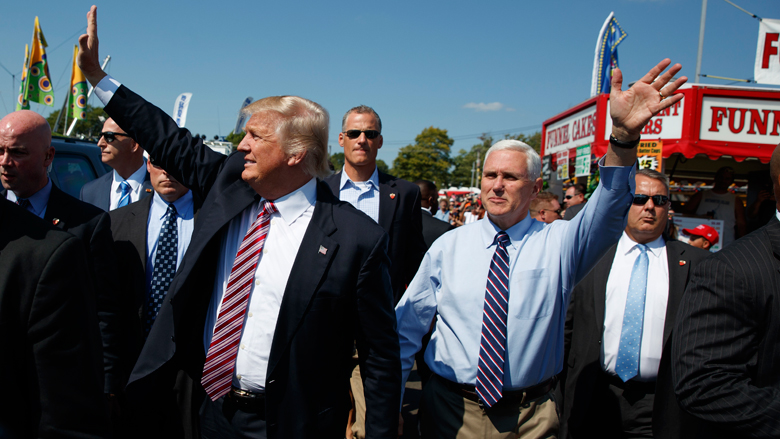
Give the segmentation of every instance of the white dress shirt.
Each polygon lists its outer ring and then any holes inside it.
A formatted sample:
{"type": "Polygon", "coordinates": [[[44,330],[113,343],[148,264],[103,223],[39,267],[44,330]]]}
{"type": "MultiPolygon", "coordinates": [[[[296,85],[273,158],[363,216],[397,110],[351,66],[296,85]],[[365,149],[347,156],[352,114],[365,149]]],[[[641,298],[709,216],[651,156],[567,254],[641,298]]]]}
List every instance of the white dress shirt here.
{"type": "MultiPolygon", "coordinates": [[[[128,204],[139,200],[141,195],[142,187],[144,181],[147,173],[146,161],[145,160],[141,167],[137,170],[126,180],[129,184],[131,188],[130,196],[130,200],[128,204]]],[[[125,181],[114,169],[113,174],[113,180],[111,185],[110,200],[110,210],[113,210],[117,208],[122,195],[121,182],[125,181]]]]}
{"type": "Polygon", "coordinates": [[[378,223],[380,194],[379,189],[378,171],[376,167],[369,180],[362,182],[355,182],[350,179],[346,172],[342,170],[340,183],[339,200],[348,202],[358,209],[366,214],[378,223]]]}
{"type": "MultiPolygon", "coordinates": [[[[278,211],[271,215],[271,225],[256,267],[252,289],[246,313],[233,376],[233,386],[256,392],[264,391],[269,357],[277,320],[287,282],[300,245],[313,214],[316,201],[316,179],[312,179],[298,190],[273,201],[278,211]]],[[[238,249],[247,231],[256,218],[262,207],[262,200],[246,209],[229,223],[228,231],[222,242],[214,290],[207,315],[204,333],[204,345],[207,353],[210,345],[219,310],[238,249]]]]}
{"type": "MultiPolygon", "coordinates": [[[[647,284],[638,376],[633,379],[641,381],[655,381],[663,348],[663,337],[669,286],[669,277],[667,253],[664,239],[660,237],[647,244],[648,248],[647,254],[649,259],[647,284]]],[[[606,301],[603,340],[601,354],[602,368],[610,374],[616,376],[616,364],[630,279],[636,258],[641,252],[634,241],[624,232],[618,244],[606,286],[606,301]]]]}

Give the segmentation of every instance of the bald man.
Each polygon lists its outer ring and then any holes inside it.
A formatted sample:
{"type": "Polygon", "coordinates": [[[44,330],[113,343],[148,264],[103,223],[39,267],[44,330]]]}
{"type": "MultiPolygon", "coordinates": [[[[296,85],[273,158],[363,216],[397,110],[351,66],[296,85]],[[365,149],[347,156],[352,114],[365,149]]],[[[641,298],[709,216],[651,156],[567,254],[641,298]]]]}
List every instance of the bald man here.
{"type": "Polygon", "coordinates": [[[101,161],[114,170],[83,186],[80,195],[81,200],[98,207],[107,212],[151,196],[153,192],[153,188],[143,155],[144,151],[139,144],[122,129],[113,119],[109,118],[104,123],[98,145],[101,149],[101,161]]]}
{"type": "Polygon", "coordinates": [[[54,157],[56,151],[51,145],[51,132],[47,121],[37,113],[26,109],[6,115],[0,122],[0,181],[2,185],[1,195],[58,228],[74,235],[82,241],[88,256],[92,281],[96,292],[95,296],[103,348],[103,369],[105,373],[105,392],[112,395],[124,388],[120,361],[121,353],[120,320],[116,281],[117,275],[109,215],[96,207],[78,200],[56,187],[48,176],[47,169],[54,157]]]}

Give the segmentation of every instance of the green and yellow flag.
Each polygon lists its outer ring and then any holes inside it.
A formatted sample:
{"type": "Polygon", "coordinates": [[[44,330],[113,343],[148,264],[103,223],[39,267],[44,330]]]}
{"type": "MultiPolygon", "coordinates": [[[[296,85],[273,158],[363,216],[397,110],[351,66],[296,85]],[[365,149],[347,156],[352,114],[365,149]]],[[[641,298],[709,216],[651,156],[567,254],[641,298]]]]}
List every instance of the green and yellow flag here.
{"type": "Polygon", "coordinates": [[[26,82],[27,83],[26,94],[26,100],[32,102],[53,106],[54,100],[52,84],[50,80],[51,76],[49,72],[45,50],[47,44],[40,27],[38,17],[36,17],[33,37],[26,82]]]}
{"type": "Polygon", "coordinates": [[[76,59],[78,51],[78,45],[74,46],[74,51],[70,89],[69,101],[68,105],[70,109],[72,117],[81,120],[86,120],[87,89],[87,85],[85,77],[80,68],[78,67],[76,59]]]}
{"type": "Polygon", "coordinates": [[[25,44],[25,57],[23,67],[19,94],[17,99],[16,110],[17,111],[30,108],[29,103],[24,92],[26,89],[26,83],[28,67],[29,55],[29,46],[25,44]]]}

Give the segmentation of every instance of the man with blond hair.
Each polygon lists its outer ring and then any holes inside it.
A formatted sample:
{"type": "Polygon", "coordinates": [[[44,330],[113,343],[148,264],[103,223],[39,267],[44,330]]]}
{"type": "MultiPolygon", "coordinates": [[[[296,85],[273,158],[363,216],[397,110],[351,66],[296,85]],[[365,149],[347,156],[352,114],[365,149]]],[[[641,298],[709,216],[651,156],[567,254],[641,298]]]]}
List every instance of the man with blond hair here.
{"type": "Polygon", "coordinates": [[[393,315],[386,233],[379,226],[347,203],[340,202],[319,179],[327,175],[328,112],[314,102],[293,95],[264,98],[247,107],[246,135],[232,156],[215,153],[161,111],[104,73],[99,62],[95,5],[88,15],[87,35],[80,36],[78,63],[110,115],[145,147],[154,162],[204,200],[187,253],[173,280],[128,384],[128,397],[144,399],[150,418],[160,414],[154,397],[159,386],[171,386],[174,371],[182,367],[208,394],[200,408],[200,425],[202,437],[343,437],[349,402],[347,398],[349,361],[355,339],[364,376],[367,411],[366,427],[369,437],[395,437],[397,433],[397,410],[400,403],[400,364],[393,315]]]}
{"type": "Polygon", "coordinates": [[[539,192],[534,200],[531,201],[529,212],[532,217],[537,220],[549,224],[556,220],[561,219],[561,207],[558,201],[558,196],[550,192],[539,192]]]}

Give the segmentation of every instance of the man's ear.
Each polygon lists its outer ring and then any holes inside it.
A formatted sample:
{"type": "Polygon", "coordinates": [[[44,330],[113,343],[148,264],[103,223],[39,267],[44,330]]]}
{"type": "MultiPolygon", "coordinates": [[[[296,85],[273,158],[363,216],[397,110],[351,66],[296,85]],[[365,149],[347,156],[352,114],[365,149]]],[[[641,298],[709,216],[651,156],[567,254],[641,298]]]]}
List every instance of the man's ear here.
{"type": "Polygon", "coordinates": [[[301,163],[304,159],[306,155],[307,152],[308,151],[304,150],[296,154],[288,156],[288,166],[295,166],[301,163]]]}

